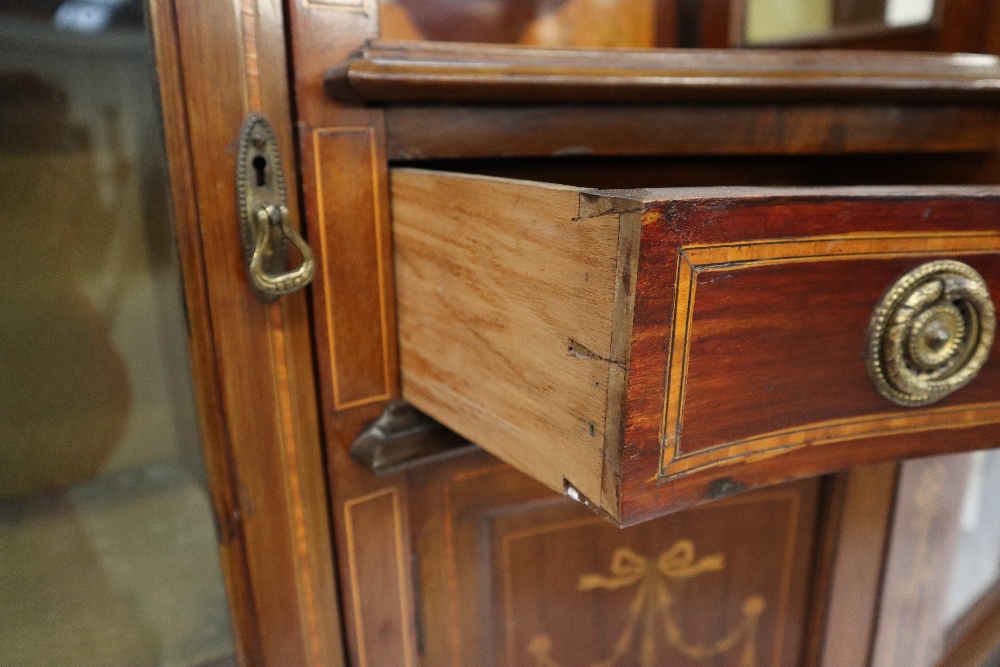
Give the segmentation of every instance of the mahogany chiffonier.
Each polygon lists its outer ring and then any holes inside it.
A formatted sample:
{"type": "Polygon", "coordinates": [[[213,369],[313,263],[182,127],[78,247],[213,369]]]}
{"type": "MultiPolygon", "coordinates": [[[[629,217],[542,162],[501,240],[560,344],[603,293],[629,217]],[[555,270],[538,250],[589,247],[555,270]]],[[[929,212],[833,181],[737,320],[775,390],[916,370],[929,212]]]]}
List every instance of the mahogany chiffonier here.
{"type": "MultiPolygon", "coordinates": [[[[375,174],[389,160],[385,205],[391,235],[375,239],[392,262],[401,398],[352,443],[351,454],[390,486],[344,499],[345,558],[359,618],[389,613],[366,597],[362,573],[372,555],[360,540],[374,514],[409,526],[402,603],[415,609],[398,657],[432,664],[577,665],[767,665],[932,664],[947,657],[943,607],[949,578],[913,575],[940,559],[948,570],[956,547],[944,539],[958,511],[933,494],[961,495],[968,464],[955,461],[898,479],[895,466],[859,467],[904,458],[995,447],[1000,436],[993,296],[1000,287],[1000,189],[990,185],[997,142],[1000,62],[992,57],[841,52],[568,50],[422,42],[368,42],[325,69],[326,103],[382,115],[377,131],[317,130],[305,150],[315,172],[313,237],[329,234],[327,211],[357,207],[361,183],[337,166],[340,150],[375,151],[375,174]],[[901,623],[913,623],[918,636],[904,644],[901,623]],[[500,460],[462,448],[467,440],[500,460]]],[[[343,404],[335,284],[343,279],[335,259],[314,288],[326,384],[343,404]]],[[[358,656],[372,649],[363,631],[356,635],[358,656]]]]}
{"type": "MultiPolygon", "coordinates": [[[[910,647],[886,647],[875,617],[889,518],[891,467],[857,472],[824,486],[815,475],[902,458],[997,446],[1000,380],[992,349],[996,319],[991,293],[1000,288],[1000,189],[982,183],[981,159],[997,145],[998,60],[988,56],[855,54],[847,52],[597,51],[375,42],[325,72],[326,93],[344,104],[376,103],[385,109],[392,239],[402,400],[458,434],[440,435],[398,404],[352,445],[354,457],[385,474],[408,466],[409,510],[421,650],[426,661],[523,665],[654,664],[914,664],[943,651],[930,624],[910,647]],[[503,464],[468,453],[446,463],[420,460],[447,452],[435,438],[460,436],[496,455],[503,464]],[[960,173],[942,171],[941,153],[957,153],[960,173]],[[864,597],[856,607],[838,595],[864,597]]],[[[325,138],[313,147],[322,166],[325,138]]]]}
{"type": "Polygon", "coordinates": [[[591,0],[443,3],[436,0],[155,0],[149,4],[202,436],[239,662],[251,666],[441,667],[921,667],[989,664],[1000,641],[1000,509],[993,500],[1000,442],[1000,345],[994,344],[1000,289],[1000,58],[1000,23],[1000,4],[991,0],[939,0],[919,24],[885,28],[893,2],[830,2],[827,37],[747,36],[742,27],[760,25],[755,0],[591,0]]]}

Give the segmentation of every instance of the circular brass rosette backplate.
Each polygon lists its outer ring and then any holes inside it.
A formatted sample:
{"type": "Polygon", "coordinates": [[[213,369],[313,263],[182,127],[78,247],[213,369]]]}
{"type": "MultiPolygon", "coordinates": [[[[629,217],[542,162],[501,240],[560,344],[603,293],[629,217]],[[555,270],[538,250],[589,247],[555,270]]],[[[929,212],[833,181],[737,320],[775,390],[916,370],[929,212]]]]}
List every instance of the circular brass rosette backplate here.
{"type": "Polygon", "coordinates": [[[952,260],[937,260],[922,265],[908,272],[891,287],[875,309],[868,329],[867,362],[870,377],[881,395],[897,404],[913,407],[923,406],[936,402],[969,383],[979,372],[987,361],[994,339],[996,327],[995,309],[985,282],[976,270],[964,263],[952,260]]]}

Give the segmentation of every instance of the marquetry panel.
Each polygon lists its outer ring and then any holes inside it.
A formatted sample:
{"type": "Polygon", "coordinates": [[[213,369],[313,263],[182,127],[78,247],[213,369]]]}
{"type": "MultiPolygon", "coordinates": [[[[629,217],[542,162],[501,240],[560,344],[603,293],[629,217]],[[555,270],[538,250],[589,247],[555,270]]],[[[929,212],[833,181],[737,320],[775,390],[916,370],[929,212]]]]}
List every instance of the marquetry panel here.
{"type": "Polygon", "coordinates": [[[816,515],[817,481],[797,483],[715,503],[621,531],[576,503],[553,496],[537,483],[483,455],[480,462],[459,463],[450,473],[423,480],[415,502],[416,548],[420,561],[420,608],[424,627],[424,664],[492,664],[529,667],[564,667],[646,665],[743,667],[797,665],[800,658],[816,515]]]}

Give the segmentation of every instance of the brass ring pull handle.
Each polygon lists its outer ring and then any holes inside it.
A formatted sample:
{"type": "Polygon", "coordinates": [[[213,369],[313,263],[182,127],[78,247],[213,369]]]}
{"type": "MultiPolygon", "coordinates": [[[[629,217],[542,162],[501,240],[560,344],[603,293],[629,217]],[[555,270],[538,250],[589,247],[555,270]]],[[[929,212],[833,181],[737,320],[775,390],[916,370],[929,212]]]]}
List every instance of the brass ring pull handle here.
{"type": "Polygon", "coordinates": [[[259,207],[256,217],[257,224],[255,248],[249,264],[248,273],[254,289],[261,293],[275,298],[295,291],[308,284],[315,274],[315,260],[311,249],[289,223],[289,212],[286,206],[274,206],[259,207]],[[269,274],[265,269],[265,261],[269,256],[275,243],[284,243],[282,236],[293,244],[301,255],[301,265],[292,271],[275,275],[269,274]]]}
{"type": "Polygon", "coordinates": [[[249,283],[262,301],[269,302],[302,288],[312,280],[316,267],[314,254],[292,224],[287,202],[281,157],[276,138],[267,120],[261,114],[248,115],[242,127],[237,158],[236,185],[240,218],[239,225],[244,258],[249,283]],[[301,265],[296,269],[287,271],[289,245],[295,246],[301,256],[301,265]]]}
{"type": "Polygon", "coordinates": [[[924,406],[940,400],[971,382],[984,366],[990,354],[996,331],[996,312],[985,281],[976,270],[964,263],[952,260],[937,260],[922,265],[910,271],[892,285],[875,309],[869,327],[866,353],[869,376],[880,394],[894,403],[912,407],[924,406]]]}

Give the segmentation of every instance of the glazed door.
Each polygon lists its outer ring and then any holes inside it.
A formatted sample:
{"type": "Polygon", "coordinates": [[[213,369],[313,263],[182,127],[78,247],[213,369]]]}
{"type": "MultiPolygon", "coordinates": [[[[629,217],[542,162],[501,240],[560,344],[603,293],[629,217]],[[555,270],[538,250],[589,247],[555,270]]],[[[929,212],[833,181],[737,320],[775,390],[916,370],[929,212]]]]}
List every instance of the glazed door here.
{"type": "MultiPolygon", "coordinates": [[[[272,193],[280,190],[278,176],[283,174],[286,214],[281,215],[280,202],[266,201],[279,215],[266,218],[294,227],[298,226],[298,187],[282,4],[253,0],[150,0],[149,12],[153,33],[178,245],[183,269],[192,360],[216,506],[239,657],[242,665],[333,667],[344,663],[334,576],[328,506],[316,406],[316,390],[305,293],[299,290],[277,299],[261,299],[251,286],[241,236],[245,210],[237,194],[237,177],[272,193]],[[275,148],[239,168],[238,139],[249,115],[258,114],[269,120],[275,148]]],[[[264,151],[256,134],[248,142],[254,149],[264,151]]]]}
{"type": "Polygon", "coordinates": [[[310,666],[342,664],[323,479],[312,473],[321,467],[303,297],[267,306],[246,289],[236,220],[235,157],[228,148],[248,112],[263,111],[289,125],[281,8],[257,2],[12,2],[0,5],[0,151],[5,233],[0,280],[4,317],[0,340],[0,665],[310,666]],[[250,60],[255,44],[273,71],[250,60]]]}
{"type": "MultiPolygon", "coordinates": [[[[301,293],[267,304],[248,289],[239,234],[234,143],[246,115],[259,111],[272,118],[286,165],[294,165],[282,9],[273,2],[0,2],[0,153],[5,231],[0,272],[0,443],[0,664],[16,666],[89,665],[302,667],[343,664],[305,299],[301,293]]],[[[289,208],[297,212],[294,180],[289,208]]]]}
{"type": "Polygon", "coordinates": [[[237,664],[232,631],[189,367],[180,273],[172,235],[164,149],[155,94],[152,47],[139,3],[118,3],[94,14],[16,1],[0,9],[0,170],[5,235],[0,264],[0,470],[0,664],[37,667],[54,665],[220,667],[237,664]]]}

